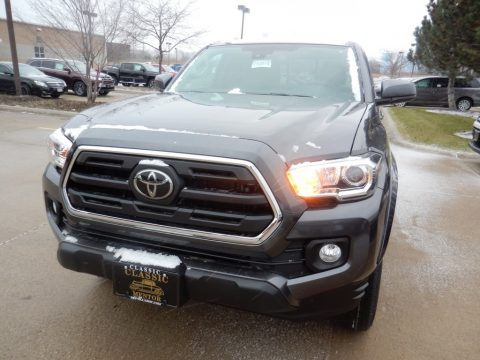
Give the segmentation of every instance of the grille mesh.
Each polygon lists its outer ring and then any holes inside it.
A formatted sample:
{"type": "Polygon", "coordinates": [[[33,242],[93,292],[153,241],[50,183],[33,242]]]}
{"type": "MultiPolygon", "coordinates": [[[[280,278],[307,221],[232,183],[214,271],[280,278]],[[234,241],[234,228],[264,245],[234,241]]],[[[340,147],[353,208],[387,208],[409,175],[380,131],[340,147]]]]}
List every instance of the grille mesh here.
{"type": "Polygon", "coordinates": [[[169,203],[146,202],[134,194],[129,179],[138,171],[141,160],[153,160],[142,156],[84,151],[77,157],[67,179],[66,190],[70,203],[74,209],[86,211],[96,214],[160,225],[212,232],[215,233],[254,237],[261,233],[272,221],[274,217],[273,211],[259,183],[247,168],[237,165],[211,163],[198,161],[161,158],[154,160],[161,160],[173,170],[182,184],[178,194],[169,203]]]}

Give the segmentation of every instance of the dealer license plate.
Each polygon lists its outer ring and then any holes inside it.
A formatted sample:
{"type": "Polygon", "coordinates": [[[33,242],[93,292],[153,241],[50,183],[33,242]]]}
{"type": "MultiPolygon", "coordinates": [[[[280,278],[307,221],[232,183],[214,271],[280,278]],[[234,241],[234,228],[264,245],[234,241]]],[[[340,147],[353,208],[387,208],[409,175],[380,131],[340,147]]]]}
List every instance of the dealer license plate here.
{"type": "Polygon", "coordinates": [[[114,294],[130,298],[130,299],[144,302],[156,305],[165,305],[177,307],[183,304],[185,300],[184,293],[182,290],[183,274],[183,264],[174,269],[166,269],[154,266],[147,266],[138,264],[122,262],[115,262],[113,266],[113,284],[114,294]]]}

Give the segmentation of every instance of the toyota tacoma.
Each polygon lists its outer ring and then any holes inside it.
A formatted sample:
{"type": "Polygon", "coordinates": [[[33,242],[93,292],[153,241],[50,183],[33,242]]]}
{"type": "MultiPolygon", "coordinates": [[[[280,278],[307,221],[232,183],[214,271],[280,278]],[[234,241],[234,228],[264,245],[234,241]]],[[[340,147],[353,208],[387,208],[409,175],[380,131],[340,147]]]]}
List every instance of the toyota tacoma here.
{"type": "Polygon", "coordinates": [[[367,330],[373,322],[379,293],[383,257],[387,247],[394,214],[397,190],[397,170],[384,127],[380,120],[378,106],[411,100],[416,92],[413,83],[397,80],[385,80],[375,96],[366,56],[357,44],[335,45],[300,43],[238,43],[211,44],[200,51],[163,91],[97,107],[79,114],[49,136],[50,162],[43,175],[43,189],[48,220],[58,241],[57,259],[64,268],[112,279],[114,294],[157,305],[180,306],[190,299],[218,304],[279,317],[299,319],[342,315],[355,330],[367,330]],[[152,288],[145,292],[138,284],[146,283],[152,288]]]}

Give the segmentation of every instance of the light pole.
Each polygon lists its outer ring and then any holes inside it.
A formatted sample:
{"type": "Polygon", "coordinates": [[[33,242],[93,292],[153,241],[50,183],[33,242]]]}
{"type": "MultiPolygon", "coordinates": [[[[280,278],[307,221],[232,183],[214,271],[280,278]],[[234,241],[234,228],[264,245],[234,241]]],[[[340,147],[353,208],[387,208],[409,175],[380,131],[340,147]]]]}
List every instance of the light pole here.
{"type": "Polygon", "coordinates": [[[92,16],[93,18],[98,17],[96,13],[85,10],[81,12],[83,13],[82,14],[88,17],[87,41],[87,52],[88,53],[83,56],[87,55],[86,59],[88,55],[89,64],[92,59],[90,58],[92,54],[92,40],[93,36],[92,31],[92,16]]]}
{"type": "Polygon", "coordinates": [[[15,91],[17,96],[21,96],[21,84],[19,71],[18,60],[16,45],[14,30],[12,13],[10,0],[5,0],[5,5],[7,20],[7,24],[11,53],[13,69],[13,78],[15,86],[15,91]]]}
{"type": "Polygon", "coordinates": [[[244,21],[245,13],[250,13],[250,9],[244,5],[238,5],[238,10],[242,11],[242,15],[241,32],[241,39],[243,39],[244,21]]]}
{"type": "Polygon", "coordinates": [[[170,55],[171,47],[172,43],[168,42],[166,44],[168,49],[167,52],[167,66],[170,62],[170,55]]]}
{"type": "Polygon", "coordinates": [[[403,51],[399,51],[398,55],[399,59],[398,78],[399,77],[401,76],[401,71],[403,67],[403,57],[404,53],[403,51]]]}

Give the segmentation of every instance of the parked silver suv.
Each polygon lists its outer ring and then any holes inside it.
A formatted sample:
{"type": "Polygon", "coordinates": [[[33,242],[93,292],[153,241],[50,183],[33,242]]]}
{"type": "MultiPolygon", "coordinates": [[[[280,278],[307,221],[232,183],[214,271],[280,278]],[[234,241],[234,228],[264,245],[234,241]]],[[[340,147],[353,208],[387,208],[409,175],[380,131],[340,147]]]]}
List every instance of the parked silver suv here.
{"type": "MultiPolygon", "coordinates": [[[[403,103],[399,105],[413,105],[436,106],[448,106],[448,78],[439,76],[430,76],[428,77],[424,77],[412,79],[417,89],[417,97],[407,103],[403,103]]],[[[480,80],[475,78],[471,79],[468,79],[464,77],[458,77],[455,82],[455,102],[458,110],[463,111],[467,111],[473,106],[480,104],[480,80]]]]}

